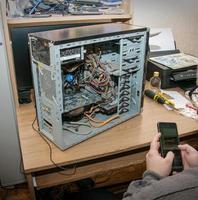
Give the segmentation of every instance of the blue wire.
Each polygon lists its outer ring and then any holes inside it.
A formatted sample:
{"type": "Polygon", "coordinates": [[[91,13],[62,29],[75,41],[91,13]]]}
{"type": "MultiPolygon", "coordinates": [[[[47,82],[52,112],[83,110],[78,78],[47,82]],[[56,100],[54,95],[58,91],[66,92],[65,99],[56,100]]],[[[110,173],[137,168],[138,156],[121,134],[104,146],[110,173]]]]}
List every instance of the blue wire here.
{"type": "Polygon", "coordinates": [[[35,6],[30,10],[29,15],[31,15],[39,5],[39,4],[43,2],[43,0],[38,0],[35,6]]]}

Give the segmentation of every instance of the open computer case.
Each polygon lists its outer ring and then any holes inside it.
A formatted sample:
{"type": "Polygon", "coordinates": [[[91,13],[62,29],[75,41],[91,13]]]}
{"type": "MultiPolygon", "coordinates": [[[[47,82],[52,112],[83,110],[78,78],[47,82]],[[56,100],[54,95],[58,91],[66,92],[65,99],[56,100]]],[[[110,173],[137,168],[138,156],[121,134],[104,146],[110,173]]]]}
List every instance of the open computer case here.
{"type": "Polygon", "coordinates": [[[104,24],[64,29],[29,34],[29,38],[32,68],[35,93],[38,123],[40,132],[56,144],[62,150],[66,149],[100,133],[129,119],[141,113],[143,102],[143,95],[145,75],[145,58],[147,54],[148,32],[147,28],[118,23],[111,23],[109,24],[104,24]]]}

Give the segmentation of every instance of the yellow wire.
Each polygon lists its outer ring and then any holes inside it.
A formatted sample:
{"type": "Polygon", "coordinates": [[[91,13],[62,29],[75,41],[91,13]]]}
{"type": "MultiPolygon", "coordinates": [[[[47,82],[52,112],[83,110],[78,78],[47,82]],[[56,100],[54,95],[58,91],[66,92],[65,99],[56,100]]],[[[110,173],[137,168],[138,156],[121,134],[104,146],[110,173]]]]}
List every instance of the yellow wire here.
{"type": "Polygon", "coordinates": [[[112,117],[104,121],[98,120],[99,119],[95,119],[91,116],[95,113],[97,107],[100,105],[96,105],[98,106],[93,107],[87,112],[84,113],[84,114],[89,120],[90,121],[97,123],[105,124],[109,122],[118,117],[120,116],[118,115],[112,116],[112,117]],[[93,110],[94,108],[95,110],[93,110]]]}
{"type": "MultiPolygon", "coordinates": [[[[97,124],[93,124],[90,120],[90,123],[93,127],[98,128],[99,128],[105,125],[115,119],[121,116],[118,115],[115,115],[113,116],[99,124],[95,125],[97,124]]],[[[88,119],[89,119],[89,118],[88,117],[88,119]]]]}
{"type": "Polygon", "coordinates": [[[89,120],[94,122],[97,123],[102,123],[105,122],[97,119],[95,119],[92,117],[91,116],[93,113],[91,115],[85,114],[85,115],[89,120]]]}
{"type": "Polygon", "coordinates": [[[100,104],[97,105],[92,107],[91,106],[90,110],[85,112],[85,114],[90,114],[91,115],[95,110],[93,109],[96,109],[100,104]]]}

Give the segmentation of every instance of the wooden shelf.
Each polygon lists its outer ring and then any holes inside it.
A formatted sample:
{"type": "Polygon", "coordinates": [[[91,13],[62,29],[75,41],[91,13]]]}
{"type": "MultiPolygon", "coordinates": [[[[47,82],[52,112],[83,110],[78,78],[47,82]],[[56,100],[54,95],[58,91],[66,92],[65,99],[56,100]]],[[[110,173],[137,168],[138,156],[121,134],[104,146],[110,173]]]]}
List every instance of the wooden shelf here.
{"type": "Polygon", "coordinates": [[[87,15],[75,16],[69,15],[65,16],[59,15],[54,15],[50,17],[34,18],[21,17],[19,18],[8,18],[7,21],[9,27],[25,27],[29,26],[46,25],[63,24],[80,23],[93,22],[97,23],[102,22],[117,22],[115,21],[124,22],[129,20],[133,17],[129,14],[124,14],[120,15],[87,15]]]}

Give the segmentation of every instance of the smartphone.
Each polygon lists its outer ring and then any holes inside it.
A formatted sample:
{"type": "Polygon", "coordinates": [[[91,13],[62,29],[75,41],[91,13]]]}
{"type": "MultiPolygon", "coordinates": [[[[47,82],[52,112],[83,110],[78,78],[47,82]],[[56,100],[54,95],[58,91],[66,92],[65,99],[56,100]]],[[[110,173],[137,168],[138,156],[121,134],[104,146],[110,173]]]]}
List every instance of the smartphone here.
{"type": "Polygon", "coordinates": [[[178,134],[177,127],[176,123],[168,122],[158,122],[157,124],[158,132],[162,133],[161,134],[160,141],[160,152],[163,158],[164,157],[165,157],[168,152],[171,151],[174,153],[174,158],[172,166],[172,171],[174,171],[179,172],[183,170],[183,166],[181,154],[179,147],[178,149],[179,139],[178,134]]]}

